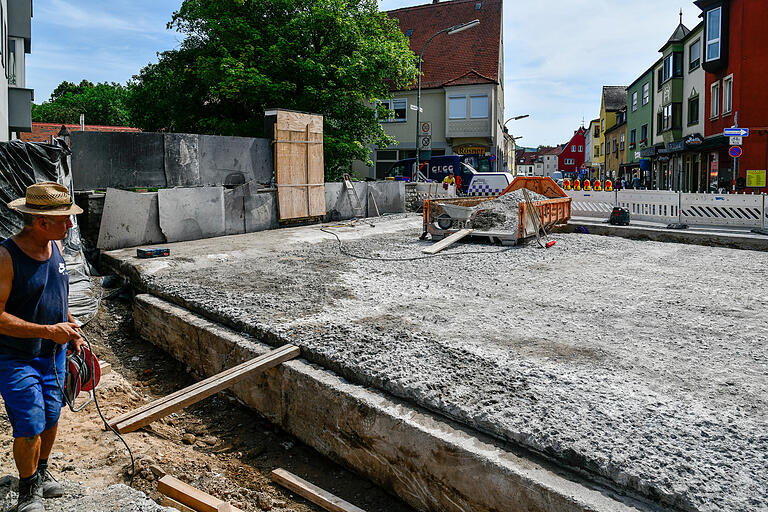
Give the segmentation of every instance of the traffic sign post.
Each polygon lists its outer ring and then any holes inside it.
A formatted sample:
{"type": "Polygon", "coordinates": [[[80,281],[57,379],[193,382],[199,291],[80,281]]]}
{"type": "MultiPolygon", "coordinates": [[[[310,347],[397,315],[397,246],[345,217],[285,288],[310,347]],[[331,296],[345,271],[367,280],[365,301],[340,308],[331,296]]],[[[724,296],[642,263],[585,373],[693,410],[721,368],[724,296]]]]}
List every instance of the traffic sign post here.
{"type": "Polygon", "coordinates": [[[731,146],[741,146],[743,143],[743,137],[741,136],[733,136],[729,137],[729,142],[731,146]]]}
{"type": "Polygon", "coordinates": [[[731,146],[729,149],[729,154],[733,160],[733,169],[732,173],[733,177],[732,182],[732,192],[736,194],[736,187],[737,181],[739,177],[739,159],[742,155],[743,151],[741,146],[731,146]]]}
{"type": "Polygon", "coordinates": [[[737,159],[741,157],[743,153],[742,147],[738,146],[731,146],[729,150],[729,154],[732,158],[737,159]]]}

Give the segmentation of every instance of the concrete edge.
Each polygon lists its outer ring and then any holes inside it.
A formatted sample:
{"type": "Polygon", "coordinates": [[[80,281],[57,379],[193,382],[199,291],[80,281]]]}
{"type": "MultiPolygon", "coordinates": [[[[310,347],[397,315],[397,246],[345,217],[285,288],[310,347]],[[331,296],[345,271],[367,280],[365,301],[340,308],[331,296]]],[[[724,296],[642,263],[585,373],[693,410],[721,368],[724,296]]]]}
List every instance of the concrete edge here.
{"type": "MultiPolygon", "coordinates": [[[[507,445],[441,417],[368,388],[350,383],[332,372],[300,360],[292,360],[263,374],[248,378],[230,390],[247,405],[324,455],[369,478],[420,511],[494,512],[509,511],[602,511],[659,510],[656,506],[617,495],[614,491],[596,486],[547,462],[519,456],[507,445]]],[[[191,367],[200,376],[209,376],[274,348],[154,296],[143,294],[134,299],[134,322],[140,335],[191,367]]]]}
{"type": "Polygon", "coordinates": [[[633,226],[617,226],[596,222],[571,221],[567,224],[558,228],[557,232],[568,233],[573,233],[578,226],[585,226],[592,235],[614,236],[636,240],[647,240],[671,243],[677,243],[728,248],[743,250],[768,251],[768,238],[759,238],[735,234],[731,235],[718,233],[707,233],[699,231],[658,229],[633,226]]]}

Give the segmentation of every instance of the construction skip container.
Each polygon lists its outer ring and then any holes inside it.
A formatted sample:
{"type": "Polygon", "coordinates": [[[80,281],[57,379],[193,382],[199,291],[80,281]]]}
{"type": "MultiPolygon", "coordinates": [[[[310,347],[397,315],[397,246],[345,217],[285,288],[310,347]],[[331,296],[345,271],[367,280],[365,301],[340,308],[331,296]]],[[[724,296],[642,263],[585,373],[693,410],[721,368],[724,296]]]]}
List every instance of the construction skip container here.
{"type": "MultiPolygon", "coordinates": [[[[537,209],[544,228],[549,229],[555,225],[567,223],[571,216],[571,199],[550,177],[527,177],[517,176],[499,196],[426,199],[423,206],[423,220],[424,232],[431,235],[432,240],[440,240],[462,229],[471,229],[474,217],[477,213],[476,206],[510,192],[524,188],[549,198],[532,202],[533,208],[537,209]]],[[[504,245],[512,245],[522,240],[536,235],[536,229],[528,204],[524,201],[519,204],[518,226],[516,231],[474,230],[471,234],[475,237],[486,237],[493,243],[500,243],[504,245]]]]}

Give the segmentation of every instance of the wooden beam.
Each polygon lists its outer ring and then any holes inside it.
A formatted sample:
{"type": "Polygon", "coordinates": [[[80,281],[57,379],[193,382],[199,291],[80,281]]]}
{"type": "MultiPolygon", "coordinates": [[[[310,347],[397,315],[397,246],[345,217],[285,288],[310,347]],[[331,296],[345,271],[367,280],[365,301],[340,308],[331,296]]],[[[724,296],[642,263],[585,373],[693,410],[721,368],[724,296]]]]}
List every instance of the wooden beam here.
{"type": "Polygon", "coordinates": [[[318,487],[283,469],[279,468],[271,472],[271,476],[272,480],[281,485],[312,502],[331,512],[365,512],[365,511],[318,487]]]}
{"type": "Polygon", "coordinates": [[[454,243],[471,234],[475,230],[471,229],[462,229],[427,248],[422,251],[423,253],[430,254],[435,254],[448,247],[454,243]]]}
{"type": "Polygon", "coordinates": [[[111,421],[110,424],[120,433],[132,432],[154,421],[202,400],[237,383],[253,373],[267,370],[300,355],[300,349],[293,345],[285,345],[263,355],[179,391],[169,396],[157,400],[140,408],[141,412],[135,412],[127,413],[111,421]]]}
{"type": "MultiPolygon", "coordinates": [[[[198,512],[218,512],[220,508],[225,502],[171,476],[167,475],[159,480],[157,488],[159,492],[180,503],[198,512]]],[[[238,509],[230,505],[231,512],[243,512],[238,509]]]]}
{"type": "Polygon", "coordinates": [[[172,498],[165,496],[162,501],[162,506],[174,508],[182,512],[197,512],[196,510],[183,504],[172,498]]]}

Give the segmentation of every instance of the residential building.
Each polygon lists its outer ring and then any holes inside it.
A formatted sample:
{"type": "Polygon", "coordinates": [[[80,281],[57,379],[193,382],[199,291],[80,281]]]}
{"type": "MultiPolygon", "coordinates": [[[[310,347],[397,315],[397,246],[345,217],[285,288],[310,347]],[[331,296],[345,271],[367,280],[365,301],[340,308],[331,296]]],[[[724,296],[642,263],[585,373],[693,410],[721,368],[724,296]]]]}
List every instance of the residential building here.
{"type": "Polygon", "coordinates": [[[585,162],[584,167],[587,175],[591,177],[597,167],[597,163],[596,159],[601,155],[600,150],[599,139],[601,131],[600,128],[600,118],[591,121],[585,135],[585,162]]]}
{"type": "Polygon", "coordinates": [[[558,156],[558,169],[568,176],[574,176],[581,169],[585,162],[585,156],[587,148],[586,138],[588,130],[582,126],[575,131],[571,139],[564,145],[563,149],[558,156]]]}
{"type": "Polygon", "coordinates": [[[538,153],[534,151],[524,151],[521,156],[518,157],[517,164],[517,174],[521,176],[535,176],[538,157],[538,153]]]}
{"type": "MultiPolygon", "coordinates": [[[[627,175],[632,176],[639,175],[643,188],[651,183],[651,162],[650,157],[655,155],[656,148],[652,143],[652,139],[654,115],[654,96],[652,92],[654,88],[654,69],[661,64],[661,59],[627,87],[627,121],[626,125],[627,139],[626,161],[629,165],[627,175]]],[[[626,179],[629,176],[618,176],[626,179]]]]}
{"type": "Polygon", "coordinates": [[[694,4],[702,10],[703,28],[701,52],[702,66],[705,72],[705,90],[708,96],[702,107],[705,139],[702,150],[705,168],[709,173],[708,179],[710,190],[723,189],[750,192],[768,192],[765,182],[765,172],[768,159],[768,96],[765,91],[765,71],[768,67],[768,31],[765,26],[768,19],[768,3],[764,0],[696,0],[694,4]],[[722,136],[724,129],[734,126],[752,128],[749,136],[743,139],[743,156],[736,161],[728,155],[729,140],[722,136]]]}
{"type": "Polygon", "coordinates": [[[562,150],[562,146],[548,147],[550,146],[545,146],[538,148],[538,155],[535,176],[552,176],[554,172],[558,171],[559,161],[559,155],[562,150]]]}
{"type": "Polygon", "coordinates": [[[26,87],[26,77],[25,68],[26,56],[31,50],[31,34],[32,0],[0,0],[0,64],[4,69],[0,83],[0,140],[5,141],[17,137],[19,132],[31,131],[31,106],[33,99],[33,90],[26,87]]]}
{"type": "MultiPolygon", "coordinates": [[[[473,156],[469,163],[479,170],[501,170],[504,155],[503,118],[504,107],[502,26],[503,22],[502,0],[455,0],[450,2],[438,2],[388,11],[387,15],[399,21],[400,28],[410,40],[410,48],[418,55],[426,43],[434,34],[453,25],[478,19],[480,25],[453,35],[441,34],[426,46],[423,56],[421,90],[421,122],[432,122],[432,155],[464,154],[473,156]]],[[[387,148],[370,147],[374,168],[367,168],[363,162],[353,162],[353,169],[358,175],[381,178],[396,160],[415,157],[417,131],[415,110],[417,102],[417,85],[415,81],[408,89],[392,91],[391,97],[381,99],[395,114],[390,118],[381,120],[386,133],[398,141],[387,148]]]]}
{"type": "Polygon", "coordinates": [[[702,146],[704,142],[704,115],[703,104],[706,98],[706,74],[701,64],[704,25],[701,21],[684,40],[683,68],[684,67],[682,114],[682,140],[677,142],[682,148],[682,177],[680,188],[683,192],[706,192],[708,187],[705,162],[706,158],[702,159],[702,146]]]}
{"type": "Polygon", "coordinates": [[[605,131],[616,124],[616,113],[627,105],[626,86],[604,86],[602,90],[600,120],[599,149],[600,147],[599,156],[593,158],[593,164],[597,171],[597,175],[600,179],[605,177],[605,155],[607,152],[605,137],[605,131]]]}
{"type": "Polygon", "coordinates": [[[616,112],[616,123],[604,131],[605,145],[605,168],[602,178],[615,180],[622,177],[632,178],[626,171],[627,166],[626,157],[626,106],[616,112]]]}

